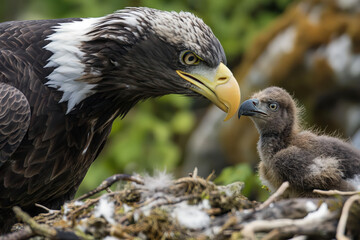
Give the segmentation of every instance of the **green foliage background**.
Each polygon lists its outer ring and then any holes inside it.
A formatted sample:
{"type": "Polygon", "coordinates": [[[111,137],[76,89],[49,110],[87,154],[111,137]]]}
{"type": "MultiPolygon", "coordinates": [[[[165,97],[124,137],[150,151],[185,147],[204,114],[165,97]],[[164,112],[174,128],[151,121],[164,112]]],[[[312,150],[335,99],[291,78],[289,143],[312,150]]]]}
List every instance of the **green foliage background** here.
{"type": "MultiPolygon", "coordinates": [[[[164,10],[185,11],[190,11],[202,18],[212,29],[223,45],[228,58],[228,62],[230,67],[240,64],[242,55],[256,34],[267,26],[276,16],[280,14],[291,1],[286,0],[177,0],[94,0],[0,0],[0,21],[17,20],[80,17],[96,17],[111,13],[127,6],[145,6],[164,10]]],[[[195,126],[197,117],[193,110],[193,100],[182,96],[167,96],[162,98],[148,101],[137,105],[123,120],[117,119],[114,124],[112,134],[104,151],[93,165],[80,188],[79,194],[95,187],[104,179],[112,174],[123,172],[127,173],[140,172],[151,172],[155,169],[164,169],[177,173],[183,158],[184,146],[189,135],[195,126]]],[[[245,191],[247,195],[251,194],[250,189],[261,186],[252,169],[246,163],[223,170],[218,179],[218,183],[226,184],[238,180],[245,180],[247,183],[245,191]]]]}

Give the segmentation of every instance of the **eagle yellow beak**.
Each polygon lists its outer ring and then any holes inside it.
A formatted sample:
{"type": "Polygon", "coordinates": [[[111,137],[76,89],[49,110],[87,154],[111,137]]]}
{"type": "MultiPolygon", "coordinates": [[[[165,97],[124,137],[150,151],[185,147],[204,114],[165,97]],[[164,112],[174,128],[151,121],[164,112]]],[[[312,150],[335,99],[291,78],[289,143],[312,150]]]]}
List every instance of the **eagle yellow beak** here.
{"type": "Polygon", "coordinates": [[[240,89],[238,84],[231,71],[222,63],[220,63],[216,70],[212,73],[203,70],[201,71],[189,73],[178,70],[176,70],[177,74],[184,79],[192,84],[190,88],[194,91],[202,95],[207,98],[211,101],[217,106],[225,112],[227,112],[227,116],[225,117],[224,121],[226,121],[232,117],[237,111],[239,107],[240,103],[240,89]]]}

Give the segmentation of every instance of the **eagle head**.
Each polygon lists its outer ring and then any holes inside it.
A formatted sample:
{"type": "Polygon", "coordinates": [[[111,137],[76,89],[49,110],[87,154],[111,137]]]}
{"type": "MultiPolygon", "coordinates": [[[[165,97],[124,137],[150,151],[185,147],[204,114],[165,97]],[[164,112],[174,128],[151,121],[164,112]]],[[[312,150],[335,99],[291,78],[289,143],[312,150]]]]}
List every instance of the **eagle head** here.
{"type": "Polygon", "coordinates": [[[142,8],[126,8],[104,17],[96,18],[81,19],[70,23],[63,23],[54,28],[54,33],[47,38],[51,42],[45,47],[54,53],[47,66],[56,68],[48,78],[47,85],[54,87],[63,92],[61,102],[68,102],[68,114],[75,108],[79,108],[89,100],[93,106],[101,99],[110,99],[112,104],[120,110],[119,114],[124,116],[130,108],[140,100],[167,94],[201,95],[209,99],[227,114],[226,120],[233,116],[237,110],[240,102],[240,89],[231,71],[225,66],[226,58],[222,46],[211,30],[202,20],[190,13],[184,12],[169,12],[140,7],[142,8]],[[57,74],[66,64],[68,70],[76,66],[75,74],[72,75],[73,81],[60,79],[57,74]],[[69,56],[67,61],[63,60],[65,55],[69,56]]]}
{"type": "Polygon", "coordinates": [[[238,116],[240,119],[241,115],[250,116],[260,133],[261,134],[276,134],[278,135],[282,133],[290,134],[292,131],[297,130],[298,126],[297,122],[298,116],[300,109],[297,107],[295,102],[290,95],[284,89],[277,87],[269,87],[259,92],[254,94],[249,100],[244,101],[241,105],[239,109],[238,116]]]}

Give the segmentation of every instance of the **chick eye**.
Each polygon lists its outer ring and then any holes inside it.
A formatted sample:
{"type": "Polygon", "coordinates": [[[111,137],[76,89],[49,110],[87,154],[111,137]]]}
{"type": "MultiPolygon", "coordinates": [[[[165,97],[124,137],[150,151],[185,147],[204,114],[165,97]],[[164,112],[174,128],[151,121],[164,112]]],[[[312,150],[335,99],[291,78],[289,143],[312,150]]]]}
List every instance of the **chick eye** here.
{"type": "Polygon", "coordinates": [[[198,64],[200,60],[199,57],[197,57],[194,53],[190,51],[187,51],[183,53],[181,57],[182,62],[187,65],[194,65],[198,64]]]}
{"type": "Polygon", "coordinates": [[[269,103],[268,108],[273,111],[276,111],[278,107],[278,104],[276,103],[269,103]]]}

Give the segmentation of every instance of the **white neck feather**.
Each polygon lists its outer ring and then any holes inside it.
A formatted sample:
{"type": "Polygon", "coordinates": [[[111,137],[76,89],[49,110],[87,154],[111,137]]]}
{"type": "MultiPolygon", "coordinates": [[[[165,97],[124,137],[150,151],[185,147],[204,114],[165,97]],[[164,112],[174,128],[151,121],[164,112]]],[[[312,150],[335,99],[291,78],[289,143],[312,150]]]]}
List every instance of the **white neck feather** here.
{"type": "Polygon", "coordinates": [[[45,39],[51,42],[44,47],[47,50],[52,52],[53,54],[48,60],[46,67],[55,67],[54,71],[47,77],[48,81],[46,85],[63,92],[63,96],[59,102],[68,102],[66,114],[68,113],[79,103],[87,97],[94,93],[93,88],[97,85],[77,80],[84,75],[85,66],[82,61],[84,54],[80,49],[81,43],[92,39],[86,34],[92,30],[94,26],[99,20],[99,18],[89,18],[67,23],[62,23],[53,28],[55,32],[45,39]]]}

